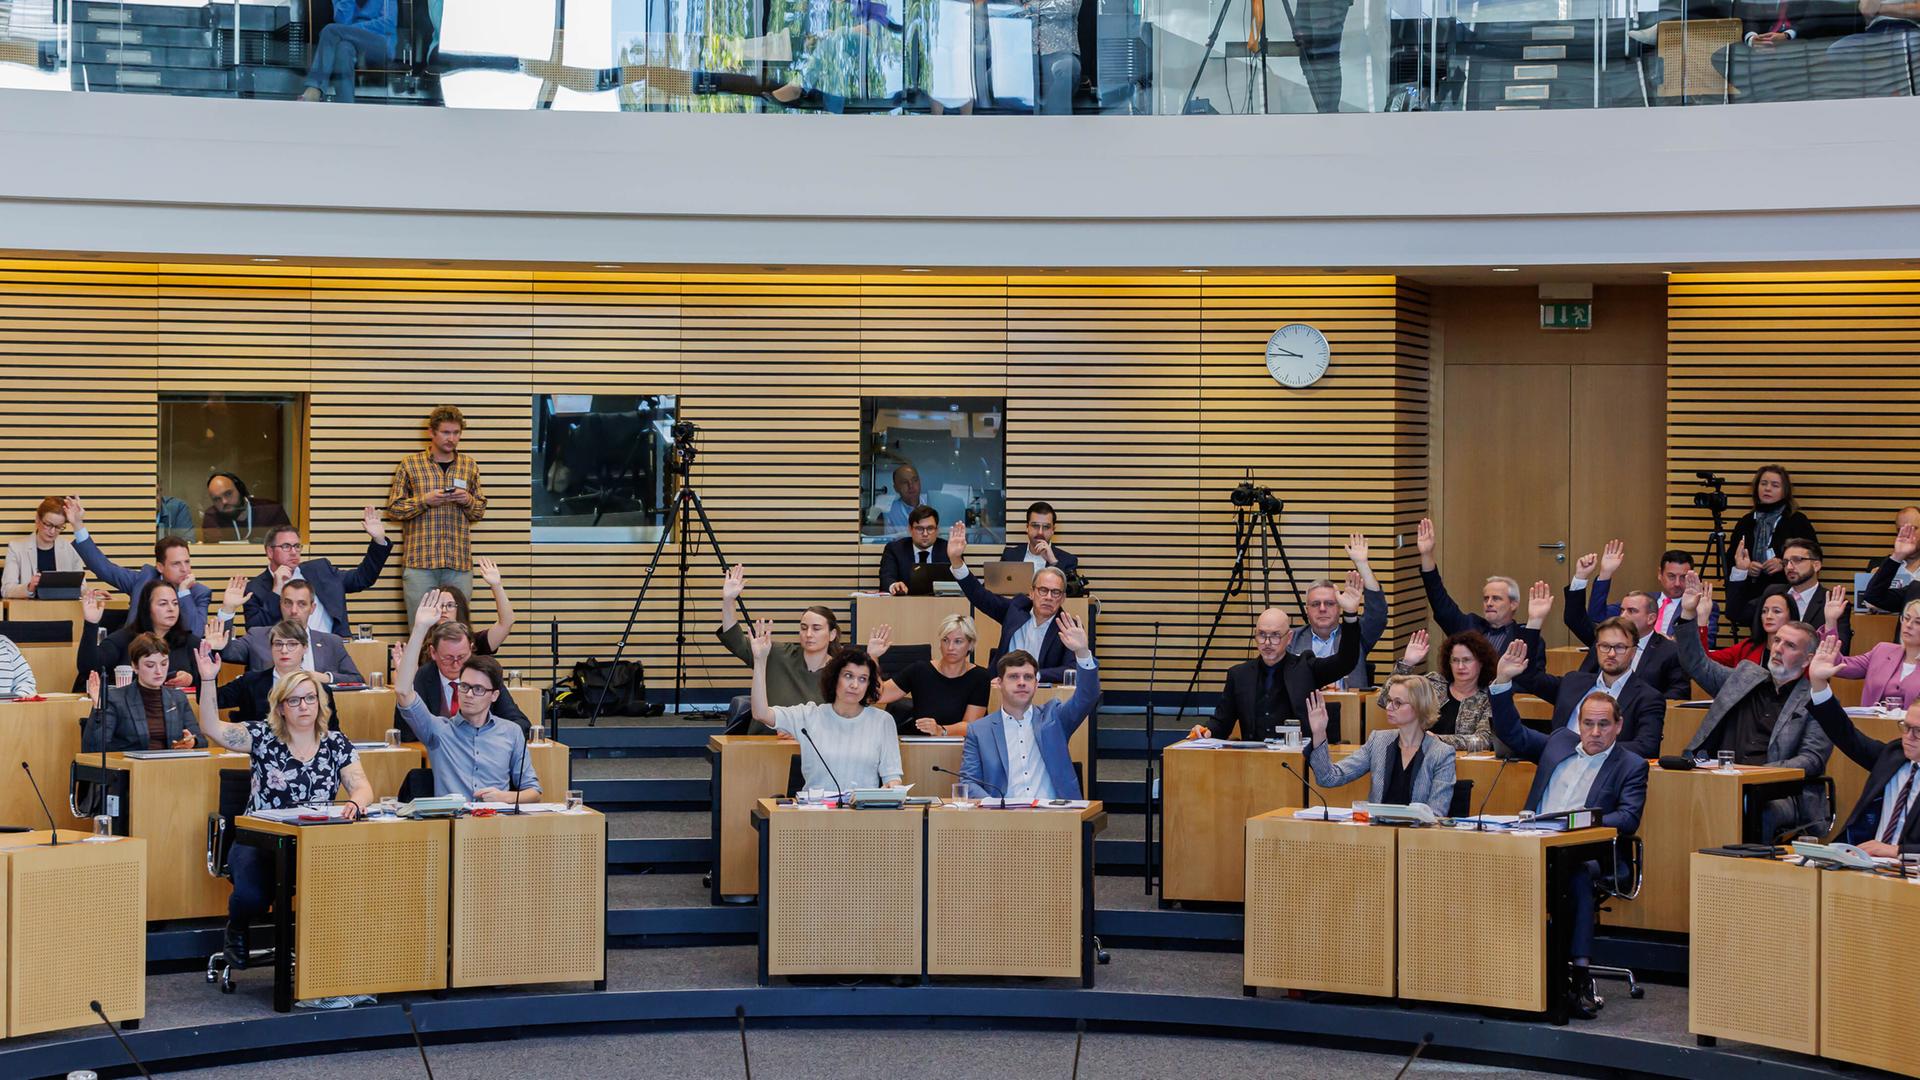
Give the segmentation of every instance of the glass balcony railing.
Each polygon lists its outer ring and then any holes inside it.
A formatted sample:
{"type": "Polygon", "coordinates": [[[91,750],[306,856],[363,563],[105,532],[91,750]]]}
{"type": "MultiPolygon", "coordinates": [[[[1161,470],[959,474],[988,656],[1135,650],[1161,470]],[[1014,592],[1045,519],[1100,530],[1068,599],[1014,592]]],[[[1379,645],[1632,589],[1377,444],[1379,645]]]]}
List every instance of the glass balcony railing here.
{"type": "Polygon", "coordinates": [[[1645,107],[1911,95],[1920,63],[1920,0],[249,0],[120,2],[116,0],[0,0],[0,87],[510,109],[633,111],[999,114],[1285,113],[1645,107]]]}

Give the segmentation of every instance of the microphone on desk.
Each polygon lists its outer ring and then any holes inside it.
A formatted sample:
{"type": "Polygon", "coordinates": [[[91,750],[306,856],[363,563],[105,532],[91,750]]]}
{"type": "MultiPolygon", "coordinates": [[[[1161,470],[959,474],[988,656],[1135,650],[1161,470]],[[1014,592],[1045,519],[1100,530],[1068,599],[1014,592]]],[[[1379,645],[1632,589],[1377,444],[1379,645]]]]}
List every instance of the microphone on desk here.
{"type": "Polygon", "coordinates": [[[514,805],[511,813],[517,815],[521,814],[521,790],[520,773],[525,764],[528,748],[524,734],[523,741],[520,751],[518,765],[510,765],[509,787],[514,796],[514,805]]]}
{"type": "Polygon", "coordinates": [[[1076,1040],[1071,1075],[1071,1080],[1077,1080],[1082,1044],[1086,1028],[1085,1018],[1076,1019],[1076,1040]]]}
{"type": "Polygon", "coordinates": [[[1433,1033],[1429,1032],[1423,1034],[1412,1053],[1396,1075],[1395,1080],[1400,1080],[1428,1046],[1433,1042],[1434,1037],[1433,1033]]]}
{"type": "Polygon", "coordinates": [[[841,787],[830,766],[812,738],[808,728],[802,727],[799,732],[805,737],[808,744],[812,746],[823,767],[828,773],[830,779],[837,788],[836,797],[842,797],[845,793],[845,789],[841,787]]]}
{"type": "MultiPolygon", "coordinates": [[[[1318,797],[1322,803],[1323,811],[1323,820],[1331,820],[1330,806],[1324,796],[1315,791],[1314,787],[1303,775],[1284,760],[1280,760],[1278,763],[1282,769],[1301,780],[1306,793],[1311,798],[1318,797]]],[[[1307,809],[1311,810],[1311,803],[1307,809]]]]}
{"type": "Polygon", "coordinates": [[[115,1026],[107,1017],[100,1002],[94,1000],[89,1002],[89,1007],[102,1021],[120,1044],[122,1048],[130,1059],[139,1070],[142,1076],[152,1080],[152,1075],[115,1026]]]}
{"type": "Polygon", "coordinates": [[[433,1080],[433,1073],[419,1031],[412,1015],[410,1003],[402,1002],[400,1008],[408,1024],[425,1069],[428,1080],[433,1080]]]}
{"type": "Polygon", "coordinates": [[[49,821],[51,836],[50,846],[57,846],[59,842],[58,837],[58,824],[48,808],[33,776],[30,765],[23,760],[20,767],[24,770],[38,800],[49,821]]]}
{"type": "Polygon", "coordinates": [[[996,793],[1004,804],[1007,799],[1004,791],[986,782],[979,777],[967,775],[947,769],[938,765],[931,765],[931,771],[955,777],[964,783],[975,784],[996,793]]]}
{"type": "Polygon", "coordinates": [[[1511,759],[1503,757],[1494,777],[1488,788],[1486,795],[1482,799],[1479,813],[1476,816],[1476,831],[1484,832],[1485,822],[1484,818],[1486,810],[1494,793],[1506,765],[1511,759]]]}
{"type": "Polygon", "coordinates": [[[735,1013],[738,1025],[743,1061],[745,1080],[751,1080],[752,1076],[750,1060],[746,1035],[746,1012],[743,1005],[736,1005],[735,1013]]]}

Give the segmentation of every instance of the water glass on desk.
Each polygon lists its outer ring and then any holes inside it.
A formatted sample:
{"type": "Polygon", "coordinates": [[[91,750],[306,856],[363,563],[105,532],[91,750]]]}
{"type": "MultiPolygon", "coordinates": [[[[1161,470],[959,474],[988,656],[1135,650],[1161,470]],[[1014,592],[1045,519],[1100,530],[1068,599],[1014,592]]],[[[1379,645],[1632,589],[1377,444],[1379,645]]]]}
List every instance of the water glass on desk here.
{"type": "Polygon", "coordinates": [[[543,746],[548,744],[547,728],[539,724],[531,724],[529,730],[527,745],[532,746],[543,746]]]}
{"type": "Polygon", "coordinates": [[[568,789],[565,794],[564,809],[570,811],[578,809],[584,804],[583,791],[579,789],[568,789]]]}
{"type": "Polygon", "coordinates": [[[374,671],[369,678],[369,686],[373,689],[378,690],[385,689],[386,683],[386,675],[384,671],[374,671]]]}
{"type": "Polygon", "coordinates": [[[385,733],[384,740],[387,747],[397,749],[401,747],[401,731],[397,728],[388,728],[385,733]]]}
{"type": "Polygon", "coordinates": [[[1070,691],[1074,689],[1077,683],[1077,671],[1075,667],[1069,666],[1063,670],[1056,684],[1062,689],[1070,691]]]}
{"type": "Polygon", "coordinates": [[[1735,772],[1735,751],[1723,750],[1717,752],[1718,772],[1725,774],[1731,774],[1735,772]]]}

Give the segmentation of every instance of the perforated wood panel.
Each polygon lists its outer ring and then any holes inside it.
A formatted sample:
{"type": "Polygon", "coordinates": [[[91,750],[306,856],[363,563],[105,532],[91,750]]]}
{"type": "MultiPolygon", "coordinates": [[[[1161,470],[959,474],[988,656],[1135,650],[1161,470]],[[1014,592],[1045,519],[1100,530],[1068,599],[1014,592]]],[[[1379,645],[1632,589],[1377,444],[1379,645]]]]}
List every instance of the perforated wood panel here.
{"type": "Polygon", "coordinates": [[[1296,821],[1286,809],[1247,822],[1244,985],[1391,997],[1395,988],[1397,868],[1395,830],[1296,821]]]}
{"type": "Polygon", "coordinates": [[[1399,831],[1399,993],[1405,998],[1537,1011],[1545,1008],[1545,906],[1544,861],[1539,843],[1527,837],[1424,829],[1399,831]]]}
{"type": "Polygon", "coordinates": [[[1820,1052],[1822,1056],[1920,1077],[1920,1039],[1916,1039],[1910,1010],[1920,998],[1920,971],[1906,929],[1920,924],[1920,886],[1856,873],[1822,874],[1820,970],[1820,1052]]]}
{"type": "Polygon", "coordinates": [[[1691,905],[1689,1028],[1695,1034],[1723,1037],[1812,1054],[1819,1052],[1817,1015],[1820,927],[1820,871],[1763,860],[1738,860],[1695,853],[1690,859],[1691,905]]]}
{"type": "Polygon", "coordinates": [[[931,899],[928,921],[928,973],[1076,977],[1081,973],[1082,947],[1081,814],[1066,812],[1022,813],[940,810],[929,812],[928,864],[931,899]],[[986,912],[1018,912],[1018,918],[981,917],[986,912]]]}
{"type": "Polygon", "coordinates": [[[596,981],[604,977],[606,820],[601,814],[591,812],[583,815],[549,814],[460,819],[453,827],[451,958],[448,978],[451,986],[500,985],[596,981]]]}
{"type": "Polygon", "coordinates": [[[297,998],[439,989],[447,986],[449,830],[447,821],[339,825],[305,829],[299,832],[295,988],[297,998]]]}
{"type": "Polygon", "coordinates": [[[770,815],[768,972],[774,975],[817,973],[916,974],[921,971],[923,810],[811,811],[778,808],[770,815]]]}
{"type": "Polygon", "coordinates": [[[59,847],[21,847],[9,856],[9,931],[11,954],[8,981],[9,1031],[12,1036],[99,1023],[88,1003],[97,999],[112,1020],[139,1019],[145,1013],[146,907],[146,842],[127,838],[104,844],[67,843],[81,837],[64,833],[59,847]]]}

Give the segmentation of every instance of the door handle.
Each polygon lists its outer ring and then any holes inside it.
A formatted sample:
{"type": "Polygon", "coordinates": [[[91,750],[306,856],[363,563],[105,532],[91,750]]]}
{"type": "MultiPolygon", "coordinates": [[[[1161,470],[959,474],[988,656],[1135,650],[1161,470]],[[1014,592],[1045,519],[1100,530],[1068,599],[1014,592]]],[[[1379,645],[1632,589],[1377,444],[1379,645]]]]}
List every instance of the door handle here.
{"type": "Polygon", "coordinates": [[[1554,557],[1557,564],[1564,564],[1566,560],[1565,552],[1567,545],[1564,540],[1559,542],[1537,545],[1542,550],[1550,550],[1556,552],[1554,557]]]}

